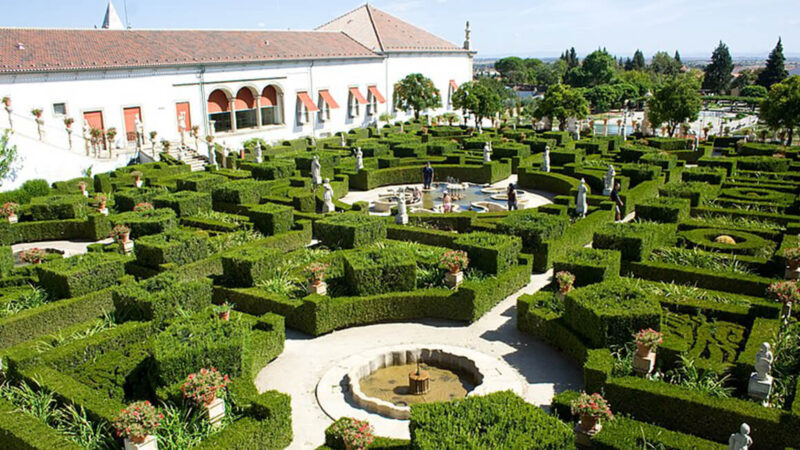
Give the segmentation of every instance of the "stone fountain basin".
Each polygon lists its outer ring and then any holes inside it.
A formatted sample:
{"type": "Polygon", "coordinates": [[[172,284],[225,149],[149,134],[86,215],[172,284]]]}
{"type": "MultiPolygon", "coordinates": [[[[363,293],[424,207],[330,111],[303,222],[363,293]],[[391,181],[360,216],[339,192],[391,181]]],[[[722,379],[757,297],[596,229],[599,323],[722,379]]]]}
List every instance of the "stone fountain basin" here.
{"type": "Polygon", "coordinates": [[[521,396],[525,396],[527,384],[517,371],[500,359],[471,349],[444,345],[428,345],[423,347],[400,346],[380,348],[358,355],[354,355],[343,360],[324,374],[317,386],[317,398],[325,413],[334,420],[346,415],[352,415],[347,405],[348,401],[363,410],[393,419],[409,419],[411,410],[410,406],[401,406],[376,398],[367,396],[360,390],[360,380],[378,370],[389,366],[408,364],[419,362],[451,370],[459,370],[474,380],[475,387],[467,396],[480,396],[500,391],[510,390],[521,396]],[[344,395],[336,393],[328,388],[337,385],[346,386],[344,395]]]}

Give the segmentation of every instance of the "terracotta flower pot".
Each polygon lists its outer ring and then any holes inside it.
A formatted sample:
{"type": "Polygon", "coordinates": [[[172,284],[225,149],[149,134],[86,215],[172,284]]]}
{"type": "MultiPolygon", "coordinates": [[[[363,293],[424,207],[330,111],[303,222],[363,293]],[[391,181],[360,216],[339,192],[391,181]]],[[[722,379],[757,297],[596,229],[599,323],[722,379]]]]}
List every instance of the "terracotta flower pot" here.
{"type": "Polygon", "coordinates": [[[150,436],[148,435],[140,436],[136,435],[132,435],[127,438],[132,442],[137,444],[141,444],[145,442],[145,440],[150,436]]]}
{"type": "Polygon", "coordinates": [[[125,233],[121,235],[121,242],[124,243],[128,242],[130,238],[130,233],[125,233]]]}
{"type": "Polygon", "coordinates": [[[218,313],[218,317],[223,320],[225,321],[229,321],[231,312],[229,311],[224,311],[226,312],[222,312],[218,313]]]}
{"type": "Polygon", "coordinates": [[[217,395],[216,393],[216,389],[213,389],[203,397],[203,401],[204,405],[208,406],[209,405],[216,400],[217,395]]]}
{"type": "Polygon", "coordinates": [[[585,431],[591,431],[596,429],[598,425],[599,421],[599,416],[595,416],[587,414],[580,415],[580,420],[581,428],[585,431]]]}
{"type": "Polygon", "coordinates": [[[652,347],[650,346],[639,343],[636,343],[637,349],[637,355],[643,358],[647,358],[649,356],[653,353],[652,347]]]}

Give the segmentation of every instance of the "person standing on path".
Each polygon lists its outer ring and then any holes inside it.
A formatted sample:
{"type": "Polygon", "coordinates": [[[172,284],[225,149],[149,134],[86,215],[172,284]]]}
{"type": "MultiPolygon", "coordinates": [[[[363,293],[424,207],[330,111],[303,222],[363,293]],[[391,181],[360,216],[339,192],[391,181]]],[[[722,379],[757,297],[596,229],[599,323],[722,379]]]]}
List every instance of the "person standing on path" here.
{"type": "Polygon", "coordinates": [[[621,199],[620,193],[621,185],[619,181],[617,181],[614,186],[610,194],[610,199],[615,205],[615,221],[619,223],[622,219],[622,207],[624,207],[624,203],[621,199]]]}
{"type": "Polygon", "coordinates": [[[423,169],[423,189],[431,189],[431,187],[434,175],[434,170],[428,161],[423,169]]]}
{"type": "Polygon", "coordinates": [[[515,187],[514,183],[510,183],[508,187],[507,194],[508,210],[510,211],[514,210],[518,210],[517,197],[516,187],[515,187]]]}

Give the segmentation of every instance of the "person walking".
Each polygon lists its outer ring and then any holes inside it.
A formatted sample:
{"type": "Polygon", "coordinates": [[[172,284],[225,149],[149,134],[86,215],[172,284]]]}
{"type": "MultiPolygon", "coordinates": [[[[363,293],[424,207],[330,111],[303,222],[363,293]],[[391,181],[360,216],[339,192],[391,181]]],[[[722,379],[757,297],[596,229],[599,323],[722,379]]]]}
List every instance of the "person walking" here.
{"type": "Polygon", "coordinates": [[[508,187],[507,194],[508,210],[510,211],[514,210],[518,210],[517,195],[516,188],[514,183],[510,183],[508,187]]]}
{"type": "Polygon", "coordinates": [[[618,180],[614,185],[614,186],[610,194],[610,199],[615,205],[615,222],[621,222],[622,218],[622,207],[624,207],[624,203],[621,199],[620,193],[621,185],[618,180]]]}

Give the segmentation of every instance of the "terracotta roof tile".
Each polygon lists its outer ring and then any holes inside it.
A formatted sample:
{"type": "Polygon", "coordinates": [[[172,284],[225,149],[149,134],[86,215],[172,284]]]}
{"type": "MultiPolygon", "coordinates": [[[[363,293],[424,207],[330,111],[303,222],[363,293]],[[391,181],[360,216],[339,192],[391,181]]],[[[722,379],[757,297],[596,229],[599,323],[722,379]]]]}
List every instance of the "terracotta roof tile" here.
{"type": "Polygon", "coordinates": [[[279,60],[357,58],[380,58],[377,54],[343,33],[310,31],[212,31],[190,30],[98,30],[0,28],[0,73],[151,67],[236,62],[257,62],[279,60]]]}

